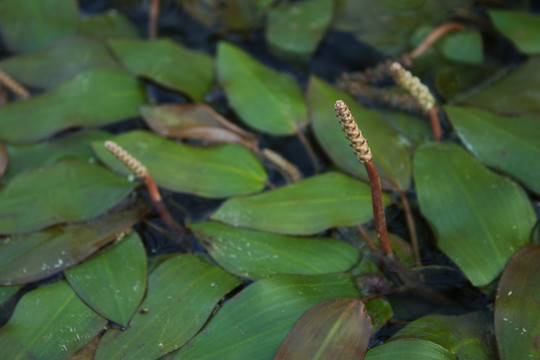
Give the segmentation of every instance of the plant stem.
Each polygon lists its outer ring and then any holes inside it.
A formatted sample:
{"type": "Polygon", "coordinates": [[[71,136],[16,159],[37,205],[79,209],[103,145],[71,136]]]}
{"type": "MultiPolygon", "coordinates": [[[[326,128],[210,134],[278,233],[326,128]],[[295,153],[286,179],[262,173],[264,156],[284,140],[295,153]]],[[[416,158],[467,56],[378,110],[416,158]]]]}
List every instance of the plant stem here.
{"type": "Polygon", "coordinates": [[[2,70],[0,68],[0,83],[2,84],[20,97],[25,100],[30,98],[30,94],[28,90],[25,88],[18,82],[2,70]]]}
{"type": "Polygon", "coordinates": [[[157,24],[159,13],[160,4],[160,0],[151,0],[149,11],[149,22],[148,27],[149,39],[152,40],[156,39],[158,34],[158,28],[157,24]]]}
{"type": "Polygon", "coordinates": [[[301,130],[297,128],[295,131],[296,134],[306,151],[310,159],[315,170],[316,174],[320,173],[320,168],[318,164],[318,160],[313,149],[308,140],[304,134],[301,130]]]}
{"type": "Polygon", "coordinates": [[[366,242],[371,253],[376,254],[377,252],[377,247],[371,238],[362,225],[359,225],[357,226],[361,234],[366,242]]]}
{"type": "Polygon", "coordinates": [[[435,141],[440,141],[442,136],[442,132],[437,107],[433,107],[428,110],[428,113],[432,130],[435,141]]]}
{"type": "Polygon", "coordinates": [[[415,260],[415,264],[418,266],[422,266],[420,255],[417,235],[414,221],[409,203],[407,198],[404,192],[400,189],[399,193],[401,200],[406,216],[407,223],[411,240],[411,243],[413,248],[413,252],[415,260]]]}
{"type": "Polygon", "coordinates": [[[377,236],[381,247],[385,254],[394,254],[388,237],[385,218],[384,207],[382,200],[382,191],[378,174],[373,161],[367,161],[364,165],[368,174],[370,185],[372,201],[372,205],[377,236]]]}
{"type": "Polygon", "coordinates": [[[463,24],[455,22],[449,22],[439,26],[435,29],[409,54],[409,58],[412,60],[418,57],[431,47],[438,39],[449,32],[455,31],[459,31],[465,29],[465,27],[463,24]]]}

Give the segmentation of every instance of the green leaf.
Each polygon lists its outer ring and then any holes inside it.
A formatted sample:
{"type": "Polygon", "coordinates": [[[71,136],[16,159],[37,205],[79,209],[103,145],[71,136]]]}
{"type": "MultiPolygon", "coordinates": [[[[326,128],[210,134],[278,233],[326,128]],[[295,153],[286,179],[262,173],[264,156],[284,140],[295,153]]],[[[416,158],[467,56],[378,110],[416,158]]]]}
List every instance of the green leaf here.
{"type": "Polygon", "coordinates": [[[6,58],[0,62],[0,67],[7,73],[22,83],[31,87],[44,88],[55,86],[86,70],[100,67],[114,69],[120,69],[119,65],[115,61],[109,53],[107,47],[99,40],[94,38],[77,35],[62,38],[58,41],[35,52],[27,54],[6,58]]]}
{"type": "Polygon", "coordinates": [[[537,161],[540,157],[540,116],[527,116],[513,117],[500,115],[476,108],[452,106],[446,106],[445,109],[452,124],[466,147],[485,164],[496,169],[513,176],[534,192],[540,195],[540,163],[537,161]]]}
{"type": "Polygon", "coordinates": [[[455,262],[475,286],[485,286],[499,276],[508,260],[518,249],[527,244],[531,230],[536,220],[534,212],[526,194],[519,186],[509,179],[495,174],[488,170],[471,155],[454,143],[428,143],[416,151],[414,162],[414,175],[421,212],[434,227],[437,233],[437,242],[440,249],[455,262]]]}
{"type": "Polygon", "coordinates": [[[28,100],[11,103],[0,108],[0,139],[12,142],[28,142],[42,139],[61,130],[77,126],[99,126],[112,123],[138,115],[138,107],[144,103],[144,95],[140,86],[136,80],[122,71],[110,69],[99,68],[86,71],[43,94],[34,97],[28,100]]]}
{"type": "Polygon", "coordinates": [[[147,262],[145,248],[136,232],[132,232],[123,240],[81,264],[65,271],[66,278],[71,286],[82,300],[98,313],[104,317],[126,327],[131,317],[140,304],[146,290],[147,278],[147,262]]]}
{"type": "Polygon", "coordinates": [[[332,19],[333,11],[333,0],[311,0],[306,2],[279,4],[269,11],[266,27],[267,40],[273,52],[286,58],[307,60],[307,57],[314,53],[319,43],[323,38],[332,19]]]}
{"type": "MultiPolygon", "coordinates": [[[[255,195],[228,199],[210,218],[235,226],[286,234],[305,235],[314,234],[332,227],[341,226],[354,226],[370,220],[372,216],[371,194],[369,185],[337,172],[329,172],[287,186],[255,195]]],[[[390,203],[390,198],[383,193],[383,200],[386,206],[390,203]]]]}
{"type": "Polygon", "coordinates": [[[218,264],[233,274],[247,278],[256,279],[276,274],[317,274],[346,271],[358,261],[359,253],[353,247],[339,240],[328,238],[310,238],[289,236],[236,228],[215,222],[207,222],[190,225],[195,235],[218,264]]]}
{"type": "Polygon", "coordinates": [[[24,286],[20,285],[16,285],[12,286],[4,286],[0,287],[0,310],[4,304],[11,298],[16,294],[20,291],[19,290],[24,286]]]}
{"type": "Polygon", "coordinates": [[[125,232],[147,212],[148,206],[143,202],[128,201],[121,210],[108,213],[97,219],[81,224],[57,226],[39,232],[22,235],[16,235],[0,240],[0,284],[4,285],[28,283],[49,277],[84,260],[105,245],[118,237],[118,234],[125,232]]]}
{"type": "Polygon", "coordinates": [[[372,150],[374,162],[381,178],[382,186],[387,189],[405,189],[409,187],[411,176],[411,167],[410,154],[412,147],[408,139],[396,130],[394,126],[387,123],[382,114],[376,111],[361,106],[346,93],[336,89],[316,77],[311,77],[308,88],[307,97],[314,134],[325,152],[340,169],[350,174],[361,178],[367,181],[368,177],[365,169],[354,154],[336,117],[334,106],[335,102],[340,99],[345,101],[349,107],[360,129],[364,134],[372,150]]]}
{"type": "Polygon", "coordinates": [[[310,309],[298,320],[281,345],[273,359],[292,360],[308,359],[315,360],[338,359],[362,359],[366,353],[371,333],[371,322],[364,305],[360,300],[343,298],[327,300],[310,309]]]}
{"type": "Polygon", "coordinates": [[[540,349],[538,345],[540,330],[540,286],[540,246],[529,245],[518,252],[511,258],[502,275],[497,292],[495,303],[495,328],[499,350],[500,360],[523,359],[531,359],[540,357],[540,349]]]}
{"type": "Polygon", "coordinates": [[[293,134],[307,125],[307,115],[305,102],[300,87],[292,77],[265,66],[257,61],[247,53],[234,45],[221,41],[218,46],[217,61],[218,78],[226,93],[231,106],[245,123],[259,131],[275,135],[288,135],[293,134]]]}
{"type": "Polygon", "coordinates": [[[107,42],[115,53],[128,69],[138,75],[151,80],[167,88],[185,93],[195,101],[202,102],[206,93],[210,90],[213,82],[213,59],[207,54],[185,48],[169,39],[162,39],[151,41],[124,39],[112,39],[107,42]]]}
{"type": "Polygon", "coordinates": [[[398,340],[390,341],[382,345],[368,350],[364,360],[393,360],[397,359],[404,360],[456,360],[456,357],[450,352],[441,346],[430,341],[417,339],[402,339],[398,340]]]}
{"type": "MultiPolygon", "coordinates": [[[[209,147],[198,147],[181,144],[144,131],[133,131],[113,138],[117,143],[128,151],[145,165],[158,185],[172,191],[187,193],[210,198],[222,198],[234,195],[247,194],[257,192],[263,189],[267,179],[267,175],[262,164],[255,155],[241,146],[232,144],[209,147]]],[[[92,143],[93,150],[103,162],[116,171],[123,174],[131,174],[130,170],[104,148],[103,143],[92,143]]]]}
{"type": "Polygon", "coordinates": [[[0,178],[2,178],[5,174],[7,169],[10,162],[10,157],[6,148],[2,142],[0,140],[0,178]]]}
{"type": "Polygon", "coordinates": [[[126,16],[114,9],[111,9],[105,13],[101,13],[84,17],[80,22],[78,32],[81,34],[98,37],[107,38],[115,37],[130,38],[138,38],[138,33],[135,27],[126,16]]]}
{"type": "Polygon", "coordinates": [[[492,317],[486,313],[480,312],[456,316],[438,314],[425,316],[414,321],[394,335],[391,339],[416,338],[431,341],[442,346],[454,354],[459,360],[489,360],[497,358],[495,350],[492,346],[494,342],[493,336],[492,317]]]}
{"type": "Polygon", "coordinates": [[[489,14],[493,21],[496,28],[506,36],[512,40],[520,51],[529,55],[540,55],[540,16],[536,14],[515,11],[507,10],[493,10],[489,10],[489,14]]]}
{"type": "Polygon", "coordinates": [[[193,339],[177,353],[175,360],[190,359],[205,360],[226,358],[238,360],[269,359],[273,357],[279,346],[295,323],[305,311],[325,300],[334,298],[349,297],[355,298],[359,295],[350,276],[346,274],[330,274],[326,275],[278,275],[255,282],[224,304],[222,308],[210,321],[203,331],[193,339]]]}
{"type": "Polygon", "coordinates": [[[192,255],[182,255],[170,259],[161,264],[151,275],[149,280],[147,297],[141,306],[144,310],[135,314],[130,323],[130,327],[124,331],[109,329],[102,338],[95,356],[96,360],[104,359],[108,360],[119,359],[155,359],[181,346],[197,333],[205,323],[220,299],[240,284],[239,280],[228,274],[216,266],[202,262],[192,255]]]}
{"type": "Polygon", "coordinates": [[[390,320],[394,314],[391,304],[387,301],[383,299],[379,298],[368,300],[365,304],[366,309],[371,319],[372,327],[372,334],[379,330],[382,326],[390,320]]]}
{"type": "Polygon", "coordinates": [[[90,142],[98,140],[104,141],[110,137],[109,133],[99,130],[84,130],[72,133],[61,138],[42,142],[22,145],[18,144],[7,144],[6,146],[10,160],[8,170],[4,178],[9,179],[18,174],[28,170],[59,162],[68,159],[78,159],[92,162],[91,161],[95,160],[94,155],[90,147],[90,142]]]}
{"type": "Polygon", "coordinates": [[[82,302],[65,281],[60,281],[32,291],[23,296],[17,306],[13,315],[8,323],[0,329],[0,347],[2,351],[2,357],[6,359],[41,359],[45,360],[66,359],[74,352],[83,346],[102,330],[106,324],[106,320],[95,313],[82,302]]]}
{"type": "Polygon", "coordinates": [[[492,111],[508,114],[533,114],[540,115],[540,57],[534,57],[529,59],[517,68],[504,76],[500,80],[493,83],[488,81],[487,86],[478,88],[470,92],[464,93],[452,100],[455,103],[468,104],[488,109],[492,111]]]}
{"type": "Polygon", "coordinates": [[[448,34],[441,42],[442,51],[446,58],[452,61],[471,64],[479,64],[483,62],[483,55],[482,40],[480,32],[472,30],[462,31],[456,33],[448,34]]]}
{"type": "Polygon", "coordinates": [[[0,201],[3,205],[0,209],[0,234],[8,234],[28,232],[38,230],[50,225],[67,222],[83,221],[98,216],[116,205],[130,193],[137,185],[99,166],[77,161],[65,161],[20,174],[11,180],[5,187],[0,190],[0,201]]]}
{"type": "Polygon", "coordinates": [[[23,1],[15,0],[2,0],[0,3],[0,30],[4,41],[8,47],[15,52],[27,52],[34,51],[64,36],[72,34],[76,31],[79,21],[79,16],[76,0],[27,0],[23,1]]]}

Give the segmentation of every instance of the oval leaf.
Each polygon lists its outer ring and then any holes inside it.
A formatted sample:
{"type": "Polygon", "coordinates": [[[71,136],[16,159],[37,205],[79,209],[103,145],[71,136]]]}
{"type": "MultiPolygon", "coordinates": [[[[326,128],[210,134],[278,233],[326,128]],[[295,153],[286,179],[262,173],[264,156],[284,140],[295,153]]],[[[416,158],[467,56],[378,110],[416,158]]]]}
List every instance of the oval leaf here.
{"type": "Polygon", "coordinates": [[[95,356],[96,360],[104,359],[108,360],[119,359],[155,359],[181,346],[193,336],[205,323],[217,304],[227,293],[240,284],[239,280],[228,274],[216,266],[200,261],[194,255],[182,255],[170,259],[161,264],[150,276],[148,287],[148,294],[141,307],[142,311],[136,313],[131,322],[129,328],[124,331],[109,329],[105,334],[100,343],[95,356]]]}
{"type": "Polygon", "coordinates": [[[470,64],[481,64],[483,60],[483,53],[481,33],[477,31],[467,30],[447,35],[441,43],[442,52],[447,59],[458,62],[470,64]]]}
{"type": "Polygon", "coordinates": [[[13,315],[8,323],[0,329],[0,347],[2,351],[2,356],[6,359],[41,359],[45,360],[66,359],[74,352],[83,346],[102,330],[107,321],[98,315],[84,304],[77,296],[65,281],[60,281],[32,291],[23,296],[17,306],[13,315]]]}
{"type": "Polygon", "coordinates": [[[294,79],[288,75],[267,67],[257,61],[244,51],[233,45],[222,41],[218,46],[217,63],[218,78],[226,93],[232,107],[246,124],[262,132],[277,135],[288,135],[293,134],[307,125],[307,115],[305,103],[301,89],[294,79]]]}
{"type": "Polygon", "coordinates": [[[347,103],[361,130],[368,141],[373,153],[373,160],[379,172],[382,186],[387,189],[407,189],[411,179],[411,167],[410,154],[412,147],[409,141],[384,119],[383,115],[373,110],[363,107],[344,92],[336,89],[316,77],[311,77],[308,87],[307,97],[314,134],[326,153],[339,168],[350,174],[361,178],[367,181],[368,177],[363,165],[359,163],[357,158],[354,154],[336,117],[334,106],[336,100],[342,99],[347,103]]]}
{"type": "MultiPolygon", "coordinates": [[[[261,162],[251,152],[240,146],[232,144],[210,147],[197,147],[186,145],[162,138],[151,133],[143,131],[133,131],[113,138],[117,143],[128,151],[145,165],[158,185],[172,191],[192,194],[204,197],[219,198],[256,192],[264,188],[267,179],[267,175],[261,162]]],[[[132,173],[124,165],[105,149],[102,142],[92,144],[94,151],[101,160],[116,171],[127,175],[132,173]]]]}
{"type": "Polygon", "coordinates": [[[6,238],[0,241],[0,285],[6,285],[27,283],[46,278],[78,263],[94,253],[103,246],[117,238],[119,234],[124,233],[148,211],[148,205],[140,201],[134,202],[130,201],[125,203],[125,208],[107,214],[83,224],[58,226],[39,232],[23,235],[17,235],[6,238]]]}
{"type": "Polygon", "coordinates": [[[441,346],[430,341],[417,339],[402,339],[398,340],[390,341],[382,345],[369,350],[363,360],[393,360],[397,359],[404,360],[457,360],[453,354],[441,346]]]}
{"type": "Polygon", "coordinates": [[[167,88],[185,93],[196,101],[203,101],[205,94],[210,90],[213,80],[213,59],[208,55],[204,53],[187,49],[169,39],[162,39],[151,41],[124,39],[112,39],[108,42],[115,53],[129,70],[138,75],[149,79],[167,88]]]}
{"type": "MultiPolygon", "coordinates": [[[[354,226],[372,219],[371,193],[369,185],[337,172],[329,172],[277,189],[246,197],[229,198],[210,218],[221,221],[231,225],[266,231],[288,234],[309,235],[337,226],[354,226]]],[[[386,206],[390,203],[390,198],[383,193],[383,200],[386,206]]]]}
{"type": "Polygon", "coordinates": [[[489,10],[489,14],[493,21],[496,28],[513,41],[519,50],[524,53],[530,55],[540,55],[540,16],[536,14],[521,12],[506,10],[493,10],[489,10]]]}
{"type": "Polygon", "coordinates": [[[106,38],[114,37],[131,38],[138,38],[138,33],[135,27],[126,16],[114,9],[112,9],[106,12],[87,16],[80,21],[78,32],[85,35],[106,38]]]}
{"type": "Polygon", "coordinates": [[[116,205],[130,193],[137,185],[99,166],[77,161],[66,161],[20,174],[8,183],[0,192],[0,201],[3,205],[0,209],[0,234],[8,234],[28,232],[41,229],[50,225],[66,222],[74,222],[87,220],[101,214],[116,205]]]}
{"type": "Polygon", "coordinates": [[[414,163],[414,176],[421,211],[436,229],[438,246],[455,262],[475,286],[486,286],[501,273],[505,265],[515,251],[527,244],[530,232],[536,220],[534,212],[525,192],[511,180],[492,173],[458,145],[450,143],[427,143],[416,152],[414,163]]]}
{"type": "Polygon", "coordinates": [[[88,37],[78,35],[74,35],[62,39],[41,50],[29,54],[16,56],[8,58],[0,62],[0,67],[7,73],[22,83],[31,87],[44,88],[55,86],[86,70],[99,67],[118,69],[120,68],[109,53],[107,47],[100,40],[88,37]]]}
{"type": "Polygon", "coordinates": [[[331,299],[323,302],[308,310],[296,323],[283,342],[275,355],[274,360],[282,360],[310,359],[314,360],[337,359],[362,359],[366,353],[371,333],[371,321],[363,304],[360,300],[352,299],[331,299]]]}
{"type": "Polygon", "coordinates": [[[190,225],[196,237],[204,246],[217,263],[233,274],[252,279],[256,279],[276,274],[317,274],[346,271],[358,261],[359,252],[351,246],[341,241],[334,239],[296,237],[236,228],[215,222],[208,222],[190,225]]]}
{"type": "Polygon", "coordinates": [[[540,116],[530,116],[512,117],[500,115],[483,110],[469,107],[446,106],[445,109],[451,122],[465,146],[485,164],[513,176],[534,192],[540,195],[540,162],[536,161],[540,158],[540,116]]]}
{"type": "Polygon", "coordinates": [[[221,360],[225,357],[237,360],[270,359],[275,354],[284,338],[303,313],[320,302],[328,299],[346,297],[358,297],[358,293],[350,276],[345,274],[330,274],[326,275],[278,275],[255,282],[226,303],[222,308],[210,321],[203,331],[199,334],[178,352],[174,359],[178,360],[191,359],[221,360]]]}
{"type": "Polygon", "coordinates": [[[26,52],[33,51],[53,42],[57,39],[75,32],[79,21],[79,17],[76,0],[27,0],[23,2],[16,0],[2,0],[0,3],[0,30],[4,41],[9,48],[15,52],[26,52]]]}
{"type": "Polygon", "coordinates": [[[127,326],[129,320],[139,305],[146,290],[147,276],[147,268],[146,251],[137,233],[132,232],[123,240],[83,263],[64,272],[69,283],[81,299],[93,309],[104,317],[124,326],[127,326]]]}
{"type": "Polygon", "coordinates": [[[0,108],[0,139],[12,142],[28,142],[41,139],[61,130],[77,126],[99,126],[108,124],[138,115],[138,107],[145,102],[144,95],[137,81],[123,71],[99,68],[86,71],[44,94],[33,97],[29,100],[12,103],[0,108]]]}
{"type": "Polygon", "coordinates": [[[540,305],[540,246],[529,245],[518,252],[511,258],[500,280],[495,303],[495,327],[500,356],[501,360],[539,358],[540,354],[540,305]]]}

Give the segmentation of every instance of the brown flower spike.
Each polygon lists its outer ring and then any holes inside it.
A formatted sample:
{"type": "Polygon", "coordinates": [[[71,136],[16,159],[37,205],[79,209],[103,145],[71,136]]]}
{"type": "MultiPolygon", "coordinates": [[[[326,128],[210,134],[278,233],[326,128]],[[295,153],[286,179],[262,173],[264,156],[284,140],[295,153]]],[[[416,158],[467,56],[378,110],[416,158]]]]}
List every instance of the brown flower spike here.
{"type": "Polygon", "coordinates": [[[367,142],[355,121],[348,107],[342,99],[335,102],[335,110],[342,126],[342,128],[346,135],[346,137],[350,142],[350,146],[352,147],[360,162],[364,164],[372,160],[372,154],[367,142]]]}

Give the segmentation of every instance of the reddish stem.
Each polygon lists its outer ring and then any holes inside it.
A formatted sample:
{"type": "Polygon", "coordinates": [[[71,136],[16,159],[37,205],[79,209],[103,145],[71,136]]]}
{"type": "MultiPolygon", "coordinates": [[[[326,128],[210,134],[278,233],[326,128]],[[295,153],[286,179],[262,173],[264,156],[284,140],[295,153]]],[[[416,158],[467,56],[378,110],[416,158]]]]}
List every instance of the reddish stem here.
{"type": "Polygon", "coordinates": [[[394,254],[390,242],[388,236],[386,225],[383,201],[382,200],[382,193],[379,176],[373,161],[368,161],[364,164],[368,175],[370,184],[372,199],[372,203],[375,225],[376,231],[380,246],[386,255],[394,254]]]}
{"type": "Polygon", "coordinates": [[[149,173],[143,179],[147,188],[149,195],[154,206],[158,212],[160,216],[167,226],[177,234],[182,236],[186,234],[185,229],[175,221],[163,203],[161,195],[157,186],[154,180],[149,173]]]}
{"type": "Polygon", "coordinates": [[[428,49],[441,37],[449,32],[455,31],[459,31],[465,29],[465,27],[463,24],[455,22],[449,22],[439,26],[435,29],[423,40],[421,44],[416,47],[409,55],[409,57],[411,60],[418,57],[428,49]]]}
{"type": "Polygon", "coordinates": [[[375,253],[377,252],[377,248],[375,244],[369,235],[363,227],[362,225],[359,225],[357,226],[361,234],[365,240],[371,253],[375,253]]]}
{"type": "Polygon", "coordinates": [[[401,200],[405,213],[411,239],[411,244],[412,244],[415,261],[417,266],[422,266],[421,262],[417,236],[416,232],[415,225],[410,206],[407,198],[404,192],[400,190],[399,193],[401,200]]]}
{"type": "Polygon", "coordinates": [[[440,141],[442,136],[442,132],[439,118],[438,114],[438,110],[436,107],[432,107],[429,111],[428,113],[432,129],[433,134],[435,141],[440,141]]]}
{"type": "Polygon", "coordinates": [[[159,14],[160,2],[160,0],[151,0],[149,12],[149,22],[148,27],[149,39],[153,40],[157,38],[157,22],[159,14]]]}

